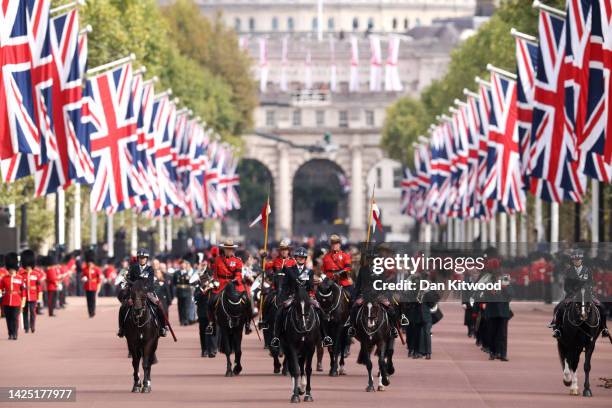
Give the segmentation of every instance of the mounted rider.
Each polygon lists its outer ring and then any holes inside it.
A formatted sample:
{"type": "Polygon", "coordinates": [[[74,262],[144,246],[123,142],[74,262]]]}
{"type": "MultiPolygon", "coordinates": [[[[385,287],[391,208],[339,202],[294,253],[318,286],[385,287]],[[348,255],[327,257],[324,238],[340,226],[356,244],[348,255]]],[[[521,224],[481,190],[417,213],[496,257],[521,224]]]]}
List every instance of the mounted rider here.
{"type": "Polygon", "coordinates": [[[118,298],[122,304],[119,313],[119,330],[117,334],[120,337],[124,337],[124,324],[129,308],[133,305],[133,301],[129,296],[129,290],[128,285],[132,284],[138,280],[143,280],[146,284],[147,296],[157,320],[160,329],[159,334],[162,338],[166,336],[166,322],[165,313],[155,292],[155,275],[153,269],[149,264],[149,252],[143,248],[137,251],[137,261],[130,264],[129,268],[124,281],[119,281],[120,289],[118,293],[118,298]]]}
{"type": "MultiPolygon", "coordinates": [[[[314,297],[314,273],[312,269],[307,267],[306,262],[308,255],[307,249],[303,247],[298,247],[294,253],[294,262],[289,265],[285,264],[282,269],[283,277],[281,291],[283,297],[278,298],[283,301],[282,307],[278,309],[275,317],[274,336],[270,344],[271,347],[279,347],[280,343],[279,336],[282,323],[297,291],[301,286],[309,295],[311,304],[315,309],[321,322],[323,321],[322,311],[318,302],[314,297]]],[[[325,325],[320,324],[323,339],[322,344],[324,348],[333,345],[333,342],[326,332],[325,325]]]]}
{"type": "Polygon", "coordinates": [[[341,238],[335,234],[330,235],[330,249],[323,258],[322,263],[322,270],[325,275],[340,285],[346,292],[350,299],[354,299],[354,285],[351,277],[352,263],[351,255],[341,250],[341,238]]]}
{"type": "MultiPolygon", "coordinates": [[[[271,282],[272,289],[275,291],[278,299],[282,298],[283,285],[285,274],[285,267],[291,267],[296,264],[296,260],[291,255],[291,244],[289,240],[283,238],[279,244],[277,257],[272,260],[265,263],[264,274],[264,280],[271,282]]],[[[268,328],[268,323],[262,315],[262,319],[259,324],[259,327],[264,328],[268,328]]],[[[262,252],[262,256],[265,258],[268,254],[262,252]]]]}
{"type": "MultiPolygon", "coordinates": [[[[349,336],[355,336],[355,324],[360,306],[362,305],[366,294],[372,294],[375,290],[373,284],[374,280],[381,280],[384,282],[396,282],[396,272],[395,268],[385,268],[385,271],[380,275],[374,275],[372,271],[366,263],[360,269],[355,288],[355,301],[352,306],[350,314],[350,324],[348,332],[349,336]]],[[[398,322],[397,315],[400,314],[399,300],[391,293],[376,291],[378,301],[386,311],[388,316],[391,329],[390,329],[392,337],[398,338],[398,322]]],[[[387,244],[380,244],[376,249],[376,257],[389,257],[393,256],[393,251],[387,244]]],[[[408,325],[408,319],[402,313],[400,325],[408,325]]]]}
{"type": "Polygon", "coordinates": [[[242,272],[243,264],[241,259],[235,256],[235,251],[238,247],[231,239],[227,239],[220,247],[223,251],[223,254],[216,257],[213,269],[213,280],[219,283],[214,289],[209,301],[209,323],[206,329],[206,334],[214,335],[216,328],[216,319],[215,312],[219,297],[219,293],[232,281],[236,282],[236,290],[242,293],[242,298],[247,306],[245,320],[245,335],[251,332],[250,324],[252,313],[251,301],[242,280],[242,272]]]}
{"type": "MultiPolygon", "coordinates": [[[[574,249],[570,256],[572,263],[567,269],[565,273],[564,288],[565,295],[564,299],[555,306],[553,314],[553,319],[549,326],[553,331],[553,337],[558,338],[561,336],[560,328],[562,324],[563,312],[566,306],[572,302],[576,294],[580,293],[583,289],[588,293],[596,307],[603,311],[603,306],[599,300],[595,298],[593,288],[594,288],[593,273],[589,266],[583,264],[584,252],[579,249],[574,249]]],[[[609,335],[607,327],[602,332],[603,337],[609,335]]],[[[601,316],[605,316],[604,312],[601,316]]]]}

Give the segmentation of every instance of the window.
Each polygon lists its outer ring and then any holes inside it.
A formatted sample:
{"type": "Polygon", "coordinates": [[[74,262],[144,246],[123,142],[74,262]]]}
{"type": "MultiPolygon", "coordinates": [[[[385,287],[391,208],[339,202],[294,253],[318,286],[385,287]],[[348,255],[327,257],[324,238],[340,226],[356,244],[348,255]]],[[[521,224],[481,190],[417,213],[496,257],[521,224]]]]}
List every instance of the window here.
{"type": "Polygon", "coordinates": [[[379,186],[377,187],[382,188],[382,169],[381,167],[377,167],[376,170],[376,186],[379,186]]]}
{"type": "Polygon", "coordinates": [[[374,21],[372,17],[368,18],[367,28],[368,30],[372,30],[374,27],[374,21]]]}
{"type": "Polygon", "coordinates": [[[339,111],[339,127],[343,128],[347,128],[348,126],[348,112],[346,111],[339,111]]]}
{"type": "Polygon", "coordinates": [[[272,30],[274,31],[278,31],[279,27],[279,22],[277,17],[273,17],[272,20],[272,30]]]}
{"type": "Polygon", "coordinates": [[[325,111],[321,110],[317,110],[316,113],[316,126],[324,126],[325,124],[325,111]]]}
{"type": "Polygon", "coordinates": [[[405,18],[404,21],[404,29],[407,30],[408,30],[409,26],[409,22],[408,18],[405,18]]]}
{"type": "Polygon", "coordinates": [[[266,113],[266,126],[271,127],[272,127],[276,126],[275,113],[275,111],[273,110],[267,110],[266,113]]]}
{"type": "Polygon", "coordinates": [[[313,16],[311,26],[312,27],[312,31],[317,31],[318,29],[318,18],[313,16]]]}
{"type": "Polygon", "coordinates": [[[370,110],[366,110],[365,113],[366,121],[366,125],[372,127],[375,125],[375,120],[374,111],[370,110]]]}
{"type": "Polygon", "coordinates": [[[393,174],[393,187],[395,188],[399,188],[401,187],[401,183],[404,177],[403,172],[401,167],[399,167],[394,169],[393,174]]]}
{"type": "Polygon", "coordinates": [[[358,30],[359,28],[359,21],[357,17],[355,17],[354,19],[353,17],[353,22],[352,24],[353,30],[358,30]]]}
{"type": "Polygon", "coordinates": [[[397,28],[398,22],[396,18],[393,18],[392,23],[392,28],[393,30],[397,30],[397,28]]]}
{"type": "Polygon", "coordinates": [[[302,120],[301,114],[301,110],[298,109],[293,111],[292,122],[293,126],[301,126],[302,120]]]}
{"type": "Polygon", "coordinates": [[[287,27],[288,31],[293,31],[294,29],[294,19],[291,17],[290,16],[287,20],[287,27]]]}
{"type": "Polygon", "coordinates": [[[255,29],[255,19],[251,17],[250,19],[249,17],[249,29],[250,31],[254,31],[255,29]]]}
{"type": "Polygon", "coordinates": [[[328,17],[328,21],[327,28],[328,26],[328,31],[334,31],[335,27],[335,25],[334,18],[330,17],[329,19],[328,17]]]}
{"type": "Polygon", "coordinates": [[[239,18],[235,18],[234,23],[234,27],[236,32],[240,32],[241,30],[241,19],[239,18]]]}

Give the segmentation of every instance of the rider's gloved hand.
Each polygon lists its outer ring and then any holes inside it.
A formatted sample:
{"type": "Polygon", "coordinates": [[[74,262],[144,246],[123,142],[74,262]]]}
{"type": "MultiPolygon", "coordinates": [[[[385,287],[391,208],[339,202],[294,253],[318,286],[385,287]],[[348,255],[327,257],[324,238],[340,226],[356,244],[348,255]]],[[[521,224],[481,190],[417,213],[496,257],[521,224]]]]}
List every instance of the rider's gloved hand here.
{"type": "Polygon", "coordinates": [[[130,297],[127,301],[127,303],[130,307],[131,306],[133,305],[133,301],[130,297]]]}

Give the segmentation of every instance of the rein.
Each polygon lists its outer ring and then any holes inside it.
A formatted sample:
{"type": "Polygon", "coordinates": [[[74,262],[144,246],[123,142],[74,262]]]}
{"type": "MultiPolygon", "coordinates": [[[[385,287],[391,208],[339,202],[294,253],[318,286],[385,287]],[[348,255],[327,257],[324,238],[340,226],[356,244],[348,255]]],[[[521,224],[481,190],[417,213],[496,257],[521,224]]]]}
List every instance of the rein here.
{"type": "MultiPolygon", "coordinates": [[[[335,311],[339,306],[342,295],[342,289],[337,286],[332,286],[333,287],[331,288],[336,287],[338,288],[338,292],[337,298],[334,305],[333,306],[330,310],[324,310],[322,306],[322,308],[326,315],[331,315],[331,313],[335,311]]],[[[332,288],[329,294],[325,295],[321,293],[319,291],[316,293],[323,297],[328,297],[332,295],[334,293],[332,288]]]]}
{"type": "Polygon", "coordinates": [[[377,326],[373,331],[369,332],[368,331],[364,325],[363,321],[360,317],[362,314],[363,309],[365,305],[365,302],[360,308],[358,312],[357,319],[360,323],[365,334],[372,338],[374,334],[376,334],[382,327],[385,322],[388,321],[388,317],[386,312],[384,312],[383,318],[377,326]]]}
{"type": "Polygon", "coordinates": [[[301,315],[303,320],[304,320],[304,330],[301,330],[297,328],[296,321],[298,316],[296,310],[295,305],[292,305],[293,318],[290,319],[294,328],[296,332],[296,333],[301,334],[309,333],[313,330],[314,324],[318,321],[318,317],[316,313],[312,313],[314,309],[310,308],[309,316],[313,314],[314,314],[314,319],[312,319],[310,327],[307,327],[306,323],[305,322],[305,315],[303,314],[299,314],[301,315]]]}
{"type": "MultiPolygon", "coordinates": [[[[225,289],[222,293],[221,300],[221,304],[223,312],[224,312],[229,319],[234,319],[238,318],[242,316],[241,314],[235,315],[230,314],[227,310],[225,306],[225,302],[224,301],[226,300],[225,293],[225,289]]],[[[236,306],[244,303],[243,299],[241,298],[238,302],[234,302],[228,299],[227,300],[230,304],[236,306]]]]}

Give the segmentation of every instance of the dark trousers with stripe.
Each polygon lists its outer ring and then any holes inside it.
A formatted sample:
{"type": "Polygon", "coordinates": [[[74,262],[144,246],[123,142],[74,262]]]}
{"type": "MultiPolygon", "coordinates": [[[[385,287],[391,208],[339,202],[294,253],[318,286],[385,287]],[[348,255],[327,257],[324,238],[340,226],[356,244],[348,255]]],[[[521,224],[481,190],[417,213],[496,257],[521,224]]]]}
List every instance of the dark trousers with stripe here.
{"type": "Polygon", "coordinates": [[[87,307],[89,316],[93,317],[95,316],[96,304],[96,291],[86,291],[87,307]]]}
{"type": "Polygon", "coordinates": [[[15,306],[3,306],[4,315],[6,320],[7,327],[9,336],[13,337],[17,336],[18,329],[19,307],[15,306]]]}
{"type": "Polygon", "coordinates": [[[49,316],[54,316],[54,312],[56,304],[57,291],[48,291],[47,298],[48,296],[48,308],[49,316]]]}
{"type": "Polygon", "coordinates": [[[36,314],[36,310],[37,302],[35,301],[28,301],[22,311],[23,315],[23,319],[24,329],[27,333],[30,329],[33,333],[35,330],[36,314]]]}

